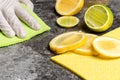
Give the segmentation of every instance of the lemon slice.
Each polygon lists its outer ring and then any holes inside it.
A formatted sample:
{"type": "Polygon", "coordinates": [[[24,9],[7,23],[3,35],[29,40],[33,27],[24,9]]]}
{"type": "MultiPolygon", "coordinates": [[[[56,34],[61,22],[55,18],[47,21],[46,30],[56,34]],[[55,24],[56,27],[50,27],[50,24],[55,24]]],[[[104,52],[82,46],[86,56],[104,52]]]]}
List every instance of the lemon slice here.
{"type": "Polygon", "coordinates": [[[63,53],[67,51],[69,51],[77,48],[83,45],[83,43],[84,45],[87,39],[84,33],[76,32],[78,31],[74,31],[72,32],[67,32],[60,35],[59,35],[50,41],[49,46],[50,44],[50,49],[58,54],[63,53]]]}
{"type": "Polygon", "coordinates": [[[55,6],[55,8],[58,14],[63,15],[74,15],[78,13],[78,11],[79,13],[82,8],[83,8],[84,2],[84,0],[57,0],[55,6]]]}
{"type": "Polygon", "coordinates": [[[73,27],[79,23],[79,19],[77,17],[73,16],[63,16],[57,19],[58,26],[59,24],[61,27],[65,27],[68,28],[73,27]]]}
{"type": "Polygon", "coordinates": [[[111,9],[106,6],[97,4],[98,5],[94,5],[88,8],[88,9],[85,13],[84,19],[86,24],[88,27],[89,28],[94,31],[97,32],[101,32],[106,30],[111,27],[111,26],[113,22],[113,14],[111,10],[109,10],[111,9]]]}
{"type": "Polygon", "coordinates": [[[92,43],[94,39],[98,37],[99,36],[92,34],[87,34],[89,33],[86,34],[87,38],[87,42],[82,46],[74,50],[72,50],[73,52],[83,55],[93,55],[94,50],[93,52],[93,50],[92,43]]]}
{"type": "Polygon", "coordinates": [[[93,42],[93,46],[96,51],[99,55],[99,57],[106,58],[115,58],[120,57],[120,40],[114,38],[106,37],[100,37],[96,38],[93,42]]]}

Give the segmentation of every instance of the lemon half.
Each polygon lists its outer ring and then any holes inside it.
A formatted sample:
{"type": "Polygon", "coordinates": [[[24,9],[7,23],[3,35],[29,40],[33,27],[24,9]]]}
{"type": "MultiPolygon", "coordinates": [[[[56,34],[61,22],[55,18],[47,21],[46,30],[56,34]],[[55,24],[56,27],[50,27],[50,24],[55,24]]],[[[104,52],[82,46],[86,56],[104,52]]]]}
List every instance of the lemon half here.
{"type": "Polygon", "coordinates": [[[64,53],[64,52],[72,50],[77,48],[85,44],[87,39],[85,34],[84,33],[76,32],[78,31],[74,31],[72,32],[67,32],[59,35],[52,39],[49,44],[50,45],[50,49],[56,53],[57,54],[64,53]]]}
{"type": "Polygon", "coordinates": [[[113,14],[111,10],[110,11],[110,7],[109,9],[108,7],[104,5],[97,4],[95,5],[94,5],[88,8],[86,12],[85,13],[84,19],[86,24],[88,27],[89,28],[94,31],[97,32],[101,32],[106,30],[111,27],[111,26],[113,22],[113,14]]]}
{"type": "Polygon", "coordinates": [[[55,8],[58,14],[63,15],[74,15],[78,13],[78,11],[79,13],[82,8],[83,8],[84,2],[84,0],[57,0],[55,6],[55,8]]]}

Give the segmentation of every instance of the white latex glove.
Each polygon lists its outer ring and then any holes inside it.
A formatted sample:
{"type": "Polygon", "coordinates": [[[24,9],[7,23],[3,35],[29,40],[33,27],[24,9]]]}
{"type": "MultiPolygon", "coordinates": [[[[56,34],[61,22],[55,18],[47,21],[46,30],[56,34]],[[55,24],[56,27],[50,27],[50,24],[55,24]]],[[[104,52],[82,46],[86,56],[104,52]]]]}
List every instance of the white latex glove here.
{"type": "Polygon", "coordinates": [[[29,0],[0,0],[0,29],[6,36],[11,37],[15,36],[16,35],[21,38],[27,37],[25,36],[27,35],[25,30],[20,21],[18,18],[18,17],[20,18],[33,29],[35,30],[39,30],[40,28],[39,22],[38,24],[37,21],[23,8],[20,3],[21,3],[21,2],[26,4],[29,8],[33,9],[33,5],[31,1],[29,0]]]}
{"type": "Polygon", "coordinates": [[[20,2],[26,4],[32,11],[34,8],[34,7],[33,3],[29,0],[19,0],[20,2]]]}

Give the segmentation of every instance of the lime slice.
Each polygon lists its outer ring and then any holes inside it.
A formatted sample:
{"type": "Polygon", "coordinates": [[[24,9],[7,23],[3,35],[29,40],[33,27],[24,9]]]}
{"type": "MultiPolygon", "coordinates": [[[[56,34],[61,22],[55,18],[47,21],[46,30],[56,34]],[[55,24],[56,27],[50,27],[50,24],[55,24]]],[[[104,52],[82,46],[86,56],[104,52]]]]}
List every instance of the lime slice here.
{"type": "Polygon", "coordinates": [[[57,20],[58,25],[62,26],[60,27],[64,27],[68,28],[73,27],[79,23],[79,19],[77,17],[73,16],[61,16],[63,17],[59,17],[57,20]]]}
{"type": "Polygon", "coordinates": [[[49,44],[50,45],[50,49],[56,53],[57,54],[64,53],[64,52],[72,50],[77,48],[85,44],[87,39],[85,34],[81,32],[73,31],[75,32],[67,32],[59,35],[51,40],[49,44]]]}
{"type": "Polygon", "coordinates": [[[106,30],[111,27],[111,26],[113,22],[113,14],[111,10],[109,9],[111,8],[106,7],[108,6],[102,5],[96,4],[98,5],[94,5],[90,7],[89,7],[85,14],[84,19],[87,26],[92,30],[96,32],[101,32],[106,30]]]}

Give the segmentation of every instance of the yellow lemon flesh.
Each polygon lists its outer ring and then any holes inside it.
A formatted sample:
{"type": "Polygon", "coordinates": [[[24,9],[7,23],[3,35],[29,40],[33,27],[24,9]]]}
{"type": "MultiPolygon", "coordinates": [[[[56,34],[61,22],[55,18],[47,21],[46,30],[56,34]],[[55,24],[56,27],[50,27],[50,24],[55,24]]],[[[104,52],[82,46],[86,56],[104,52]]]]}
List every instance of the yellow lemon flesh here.
{"type": "Polygon", "coordinates": [[[86,34],[87,38],[87,42],[82,46],[74,50],[71,50],[74,52],[78,54],[85,55],[93,55],[94,50],[93,52],[93,50],[92,43],[94,39],[98,37],[99,36],[92,34],[87,34],[89,33],[86,34]]]}
{"type": "Polygon", "coordinates": [[[95,5],[94,5],[88,8],[86,12],[85,13],[84,19],[86,24],[88,27],[89,28],[94,31],[97,32],[101,32],[106,30],[111,27],[111,26],[113,22],[113,14],[111,10],[109,10],[111,9],[106,6],[97,4],[95,5]]]}
{"type": "Polygon", "coordinates": [[[84,4],[84,0],[57,0],[55,6],[55,8],[58,14],[63,15],[74,15],[78,13],[82,8],[84,4]]]}
{"type": "Polygon", "coordinates": [[[59,17],[57,20],[57,24],[61,26],[61,27],[65,27],[68,28],[73,27],[79,23],[79,19],[77,17],[73,16],[61,16],[63,17],[59,17]]]}
{"type": "Polygon", "coordinates": [[[53,51],[57,54],[64,53],[64,52],[72,50],[77,48],[85,44],[86,42],[86,35],[85,34],[80,32],[75,31],[73,32],[67,32],[60,35],[59,35],[51,40],[49,44],[50,45],[50,49],[53,51]]]}
{"type": "Polygon", "coordinates": [[[93,46],[96,51],[99,55],[97,56],[104,58],[115,58],[120,57],[120,40],[114,38],[106,37],[100,37],[96,38],[93,42],[93,46]]]}

